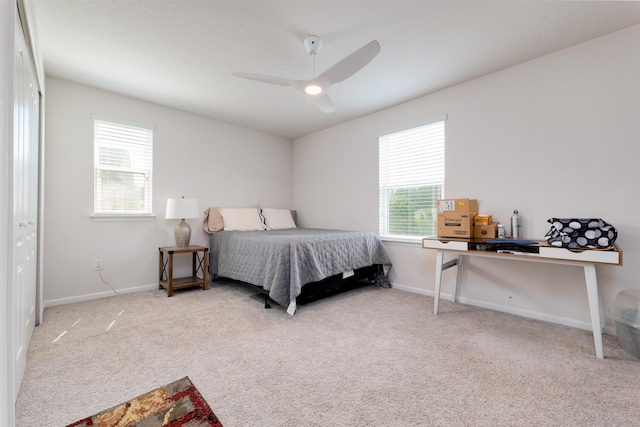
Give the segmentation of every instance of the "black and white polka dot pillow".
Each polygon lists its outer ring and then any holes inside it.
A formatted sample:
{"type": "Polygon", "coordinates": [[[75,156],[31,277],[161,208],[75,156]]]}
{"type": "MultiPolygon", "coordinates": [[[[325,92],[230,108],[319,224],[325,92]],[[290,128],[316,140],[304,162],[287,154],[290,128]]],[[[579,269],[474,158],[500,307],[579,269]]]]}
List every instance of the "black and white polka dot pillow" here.
{"type": "Polygon", "coordinates": [[[551,218],[547,221],[553,225],[545,237],[549,245],[570,248],[607,248],[614,245],[617,235],[616,229],[610,224],[600,219],[576,218],[551,218]]]}

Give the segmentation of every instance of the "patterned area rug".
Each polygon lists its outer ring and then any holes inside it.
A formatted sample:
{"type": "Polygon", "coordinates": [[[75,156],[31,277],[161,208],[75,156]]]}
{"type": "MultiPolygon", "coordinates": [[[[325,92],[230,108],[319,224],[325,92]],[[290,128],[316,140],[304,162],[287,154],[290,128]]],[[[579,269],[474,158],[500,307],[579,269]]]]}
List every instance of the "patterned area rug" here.
{"type": "Polygon", "coordinates": [[[188,377],[179,380],[109,409],[71,424],[66,427],[86,427],[90,426],[105,427],[152,427],[205,426],[222,427],[222,425],[212,410],[188,377]]]}

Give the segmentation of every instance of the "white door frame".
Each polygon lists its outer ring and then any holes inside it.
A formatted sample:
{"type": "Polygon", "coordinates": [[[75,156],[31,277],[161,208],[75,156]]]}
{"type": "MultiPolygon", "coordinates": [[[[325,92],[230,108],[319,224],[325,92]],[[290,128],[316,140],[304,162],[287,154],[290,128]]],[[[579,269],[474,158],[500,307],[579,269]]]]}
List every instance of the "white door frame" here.
{"type": "MultiPolygon", "coordinates": [[[[7,236],[0,239],[0,295],[0,425],[15,426],[15,414],[14,399],[18,392],[13,385],[14,365],[11,355],[11,338],[16,326],[14,321],[15,315],[9,299],[9,286],[13,284],[13,244],[13,217],[12,212],[13,190],[13,180],[10,165],[13,160],[12,151],[14,132],[13,124],[14,118],[14,56],[16,41],[16,19],[19,9],[21,17],[26,21],[25,37],[36,67],[36,77],[40,94],[40,112],[39,123],[40,131],[38,152],[41,156],[44,152],[44,99],[43,95],[44,75],[34,41],[35,28],[30,21],[29,6],[30,0],[0,1],[0,101],[0,129],[0,206],[4,207],[0,212],[0,235],[7,236]]],[[[38,229],[36,309],[36,325],[42,321],[43,305],[42,249],[43,235],[44,157],[40,157],[38,168],[38,229]]]]}
{"type": "Polygon", "coordinates": [[[11,282],[13,261],[10,255],[13,240],[10,236],[13,222],[11,212],[12,190],[13,183],[9,173],[9,165],[12,160],[11,151],[9,147],[13,145],[14,71],[15,27],[15,18],[17,11],[15,3],[0,1],[0,27],[3,31],[0,41],[0,58],[1,62],[0,77],[0,99],[5,100],[0,106],[0,159],[2,163],[0,179],[0,199],[5,208],[0,211],[0,221],[5,238],[0,241],[0,260],[4,271],[0,278],[0,424],[10,426],[15,425],[15,417],[13,401],[13,374],[10,353],[11,321],[8,286],[11,282]]]}

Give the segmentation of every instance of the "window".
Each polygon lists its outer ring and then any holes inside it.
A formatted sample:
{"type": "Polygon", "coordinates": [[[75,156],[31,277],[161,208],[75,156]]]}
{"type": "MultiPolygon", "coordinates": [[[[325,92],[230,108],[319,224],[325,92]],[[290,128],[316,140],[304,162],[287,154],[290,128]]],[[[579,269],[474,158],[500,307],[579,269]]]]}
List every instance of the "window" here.
{"type": "Polygon", "coordinates": [[[152,211],[152,162],[153,128],[94,118],[94,215],[150,215],[152,211]]]}
{"type": "Polygon", "coordinates": [[[436,201],[444,197],[444,156],[445,134],[444,120],[430,124],[379,137],[379,229],[381,237],[404,239],[415,239],[436,234],[436,201]]]}

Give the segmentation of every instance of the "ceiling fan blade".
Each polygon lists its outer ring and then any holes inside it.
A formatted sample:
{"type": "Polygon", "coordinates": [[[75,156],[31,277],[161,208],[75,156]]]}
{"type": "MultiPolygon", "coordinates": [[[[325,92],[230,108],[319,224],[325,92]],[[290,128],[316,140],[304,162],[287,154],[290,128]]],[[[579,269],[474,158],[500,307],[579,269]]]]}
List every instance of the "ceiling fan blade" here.
{"type": "Polygon", "coordinates": [[[380,45],[375,39],[340,61],[328,69],[316,79],[326,81],[330,84],[338,83],[348,78],[364,67],[366,65],[380,52],[380,45]]]}
{"type": "Polygon", "coordinates": [[[336,109],[330,97],[326,94],[321,94],[323,95],[311,96],[310,97],[312,101],[317,108],[326,113],[333,113],[336,109]]]}
{"type": "Polygon", "coordinates": [[[270,84],[284,86],[292,86],[293,80],[274,76],[258,74],[237,72],[233,72],[232,75],[238,77],[257,81],[270,84]]]}

